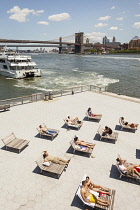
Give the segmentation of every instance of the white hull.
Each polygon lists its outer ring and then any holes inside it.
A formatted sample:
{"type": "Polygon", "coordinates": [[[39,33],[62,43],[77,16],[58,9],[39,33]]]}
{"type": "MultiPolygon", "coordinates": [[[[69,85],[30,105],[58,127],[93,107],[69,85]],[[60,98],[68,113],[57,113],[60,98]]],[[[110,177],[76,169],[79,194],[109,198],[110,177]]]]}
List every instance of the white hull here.
{"type": "Polygon", "coordinates": [[[31,62],[31,57],[27,56],[15,55],[10,56],[6,55],[1,55],[0,58],[0,74],[4,76],[13,78],[18,79],[20,79],[30,77],[40,77],[41,75],[41,70],[37,68],[35,68],[35,62],[31,62]]]}
{"type": "Polygon", "coordinates": [[[0,75],[2,75],[8,77],[14,78],[16,79],[20,79],[30,77],[40,77],[41,75],[41,70],[39,69],[28,70],[24,70],[18,71],[19,70],[15,71],[17,70],[12,71],[8,71],[2,70],[0,68],[0,75]]]}

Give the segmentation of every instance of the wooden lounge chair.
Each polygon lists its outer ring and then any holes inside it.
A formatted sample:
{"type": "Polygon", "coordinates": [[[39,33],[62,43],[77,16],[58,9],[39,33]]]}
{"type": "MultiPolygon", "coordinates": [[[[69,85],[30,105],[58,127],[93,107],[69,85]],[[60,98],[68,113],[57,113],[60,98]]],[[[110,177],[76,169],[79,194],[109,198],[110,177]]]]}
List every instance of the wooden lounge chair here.
{"type": "Polygon", "coordinates": [[[4,105],[0,105],[0,110],[4,110],[5,111],[10,109],[10,104],[6,104],[4,105]]]}
{"type": "Polygon", "coordinates": [[[102,117],[102,114],[99,114],[95,116],[89,116],[88,112],[86,112],[86,116],[88,120],[93,120],[100,121],[102,117]]]}
{"type": "Polygon", "coordinates": [[[116,141],[118,138],[118,133],[116,132],[112,132],[112,134],[111,135],[103,136],[103,128],[100,126],[102,125],[100,125],[97,132],[100,136],[100,140],[103,139],[112,140],[116,141]]]}
{"type": "Polygon", "coordinates": [[[74,124],[67,122],[66,118],[64,121],[67,128],[67,129],[70,128],[74,128],[79,130],[83,124],[82,120],[81,123],[75,124],[74,124]]]}
{"type": "Polygon", "coordinates": [[[43,126],[47,129],[45,130],[49,130],[56,131],[56,133],[51,133],[54,135],[51,135],[40,130],[40,128],[37,128],[38,131],[40,135],[40,137],[48,137],[52,139],[52,140],[59,134],[59,130],[54,129],[50,128],[47,128],[47,127],[43,122],[43,126]]]}
{"type": "MultiPolygon", "coordinates": [[[[140,182],[140,177],[138,175],[135,174],[135,176],[132,176],[132,175],[128,175],[124,173],[120,170],[118,162],[116,161],[116,166],[120,174],[120,177],[119,177],[121,179],[123,177],[130,179],[131,180],[139,181],[140,182]]],[[[129,166],[134,165],[136,164],[128,163],[128,162],[126,162],[124,163],[125,166],[129,167],[129,166]]],[[[120,156],[119,156],[120,157],[120,156]]],[[[137,165],[137,164],[136,165],[137,165]]]]}
{"type": "Polygon", "coordinates": [[[81,152],[88,155],[90,158],[90,154],[91,155],[94,148],[89,148],[84,146],[76,145],[74,139],[74,138],[70,141],[70,145],[71,145],[73,149],[73,153],[75,153],[75,151],[81,152]]]}
{"type": "Polygon", "coordinates": [[[128,130],[135,132],[136,131],[138,127],[138,124],[133,124],[136,125],[137,125],[137,126],[133,128],[131,127],[129,126],[131,125],[126,125],[122,124],[121,119],[122,118],[119,118],[119,122],[121,127],[121,130],[125,129],[128,130]]]}
{"type": "MultiPolygon", "coordinates": [[[[81,195],[81,193],[82,181],[83,181],[85,180],[87,175],[85,174],[80,184],[76,193],[76,194],[80,199],[83,203],[83,205],[86,205],[96,209],[100,209],[101,210],[101,209],[106,210],[113,210],[113,209],[115,194],[116,191],[114,190],[112,190],[108,188],[110,192],[111,195],[110,196],[106,194],[104,194],[104,196],[99,197],[107,201],[110,201],[110,206],[107,207],[96,203],[97,204],[93,203],[88,203],[84,201],[81,195]]],[[[94,193],[97,194],[97,192],[94,193]]]]}
{"type": "Polygon", "coordinates": [[[21,150],[28,145],[29,141],[21,139],[16,138],[14,134],[12,132],[11,134],[3,139],[2,140],[6,147],[6,149],[10,148],[18,150],[19,154],[21,150]]]}
{"type": "Polygon", "coordinates": [[[43,163],[43,156],[42,156],[36,161],[35,161],[37,165],[40,169],[41,174],[42,173],[45,173],[47,175],[48,173],[48,175],[53,177],[55,178],[59,178],[62,173],[66,167],[66,165],[62,165],[51,162],[50,166],[44,166],[43,163]]]}

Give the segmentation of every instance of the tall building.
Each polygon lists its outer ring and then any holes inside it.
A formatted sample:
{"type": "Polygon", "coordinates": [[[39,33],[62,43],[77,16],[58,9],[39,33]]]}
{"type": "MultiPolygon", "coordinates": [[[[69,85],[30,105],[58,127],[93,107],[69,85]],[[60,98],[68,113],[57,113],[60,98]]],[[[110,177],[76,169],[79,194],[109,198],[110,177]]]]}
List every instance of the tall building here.
{"type": "Polygon", "coordinates": [[[131,40],[130,39],[129,45],[129,49],[140,49],[140,37],[136,36],[131,40]]]}
{"type": "Polygon", "coordinates": [[[105,46],[108,42],[109,44],[109,40],[106,36],[104,37],[103,38],[103,43],[105,46]]]}
{"type": "Polygon", "coordinates": [[[112,42],[116,42],[116,39],[114,35],[112,41],[112,42]]]}

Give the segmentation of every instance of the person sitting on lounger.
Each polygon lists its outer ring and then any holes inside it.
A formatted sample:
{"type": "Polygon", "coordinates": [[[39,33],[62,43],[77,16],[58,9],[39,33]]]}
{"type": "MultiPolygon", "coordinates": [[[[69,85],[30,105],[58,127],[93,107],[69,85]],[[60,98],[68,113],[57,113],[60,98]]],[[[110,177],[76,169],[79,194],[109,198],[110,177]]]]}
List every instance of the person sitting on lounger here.
{"type": "MultiPolygon", "coordinates": [[[[140,173],[135,169],[138,167],[140,167],[140,165],[131,165],[127,166],[127,164],[125,164],[124,165],[123,160],[119,160],[118,165],[119,163],[118,167],[119,165],[119,168],[124,174],[129,175],[135,176],[135,174],[139,176],[140,178],[140,173]]],[[[116,160],[118,160],[117,158],[116,160]]]]}
{"type": "Polygon", "coordinates": [[[112,129],[107,126],[106,125],[104,130],[103,128],[103,132],[102,136],[107,136],[112,134],[112,129]]]}
{"type": "Polygon", "coordinates": [[[91,108],[88,108],[87,112],[89,116],[93,117],[98,116],[100,115],[98,114],[93,114],[91,108]]]}
{"type": "Polygon", "coordinates": [[[95,203],[105,206],[109,206],[110,204],[110,202],[108,201],[106,201],[100,198],[99,199],[97,195],[95,198],[95,196],[92,192],[92,191],[88,189],[88,186],[86,181],[82,181],[81,195],[84,201],[90,204],[91,203],[95,203]]]}
{"type": "Polygon", "coordinates": [[[95,145],[95,144],[84,142],[86,141],[81,140],[80,141],[76,135],[74,138],[74,140],[76,145],[79,145],[84,146],[89,148],[93,148],[95,145]]]}
{"type": "Polygon", "coordinates": [[[128,122],[124,120],[124,117],[120,117],[120,121],[122,125],[127,125],[131,127],[132,128],[137,128],[138,124],[130,123],[128,123],[128,122]]]}
{"type": "Polygon", "coordinates": [[[57,133],[56,131],[45,129],[47,128],[41,125],[39,126],[40,130],[41,131],[45,133],[53,136],[53,135],[57,133]]]}
{"type": "Polygon", "coordinates": [[[70,161],[71,160],[65,160],[61,158],[57,157],[52,157],[54,156],[49,155],[47,151],[44,151],[43,154],[44,162],[52,162],[58,164],[64,165],[68,165],[70,161]]]}
{"type": "Polygon", "coordinates": [[[78,117],[77,117],[73,119],[69,118],[71,117],[69,115],[66,120],[69,124],[81,124],[81,122],[78,117]]]}
{"type": "Polygon", "coordinates": [[[90,178],[87,176],[86,179],[87,184],[89,189],[90,189],[96,192],[101,193],[107,194],[110,195],[110,193],[108,189],[103,187],[99,185],[95,185],[95,184],[91,182],[90,178]]]}

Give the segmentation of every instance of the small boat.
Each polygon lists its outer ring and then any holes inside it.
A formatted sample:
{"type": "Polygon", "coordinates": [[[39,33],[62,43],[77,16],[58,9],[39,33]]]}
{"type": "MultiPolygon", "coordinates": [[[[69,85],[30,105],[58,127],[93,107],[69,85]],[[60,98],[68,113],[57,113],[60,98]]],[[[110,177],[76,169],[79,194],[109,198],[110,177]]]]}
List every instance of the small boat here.
{"type": "Polygon", "coordinates": [[[31,77],[40,77],[41,75],[41,69],[37,68],[35,68],[36,64],[35,62],[31,61],[31,56],[27,56],[18,54],[17,53],[13,54],[8,54],[4,53],[0,55],[0,74],[7,77],[10,77],[18,79],[26,78],[31,77]]]}

